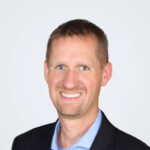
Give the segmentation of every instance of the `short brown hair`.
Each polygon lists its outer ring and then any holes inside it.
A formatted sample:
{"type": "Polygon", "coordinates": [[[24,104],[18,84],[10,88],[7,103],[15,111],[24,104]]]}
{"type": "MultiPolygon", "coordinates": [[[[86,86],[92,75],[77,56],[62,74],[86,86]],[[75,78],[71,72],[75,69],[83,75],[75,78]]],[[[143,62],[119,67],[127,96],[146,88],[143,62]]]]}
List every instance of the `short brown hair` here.
{"type": "Polygon", "coordinates": [[[100,61],[101,66],[103,69],[103,67],[108,61],[108,42],[107,37],[103,30],[94,24],[90,22],[87,20],[79,19],[75,19],[62,24],[55,29],[51,34],[47,44],[46,60],[48,64],[49,61],[51,48],[53,41],[61,37],[71,36],[69,37],[76,36],[89,36],[94,35],[96,37],[98,45],[98,54],[100,61]]]}

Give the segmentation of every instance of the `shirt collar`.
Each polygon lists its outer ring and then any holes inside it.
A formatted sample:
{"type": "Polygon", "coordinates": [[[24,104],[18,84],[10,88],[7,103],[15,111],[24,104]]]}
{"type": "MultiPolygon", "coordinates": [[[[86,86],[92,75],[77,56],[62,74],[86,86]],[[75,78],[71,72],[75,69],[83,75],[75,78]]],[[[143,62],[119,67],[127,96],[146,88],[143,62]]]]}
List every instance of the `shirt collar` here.
{"type": "MultiPolygon", "coordinates": [[[[95,138],[101,125],[102,119],[102,114],[100,110],[99,111],[96,119],[92,125],[88,130],[75,144],[70,147],[70,148],[77,147],[81,147],[85,148],[90,149],[91,146],[94,141],[95,138]]],[[[52,141],[51,148],[53,150],[58,150],[58,146],[59,147],[57,143],[57,137],[60,127],[60,121],[58,120],[56,124],[56,125],[52,141]]]]}

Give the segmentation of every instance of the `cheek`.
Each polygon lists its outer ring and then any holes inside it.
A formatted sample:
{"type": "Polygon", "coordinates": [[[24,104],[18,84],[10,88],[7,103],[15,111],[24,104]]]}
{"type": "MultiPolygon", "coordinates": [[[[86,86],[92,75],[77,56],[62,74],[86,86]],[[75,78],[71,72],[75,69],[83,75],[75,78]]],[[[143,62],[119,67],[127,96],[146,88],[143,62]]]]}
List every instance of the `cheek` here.
{"type": "Polygon", "coordinates": [[[97,96],[97,94],[100,90],[101,84],[101,78],[96,75],[92,75],[94,74],[90,75],[89,75],[83,78],[82,77],[82,82],[85,87],[87,90],[88,94],[91,94],[89,95],[94,94],[96,93],[97,96]]]}
{"type": "Polygon", "coordinates": [[[49,76],[48,83],[49,92],[52,102],[53,100],[53,102],[55,106],[55,102],[57,95],[57,87],[60,81],[60,77],[56,75],[52,74],[49,76]]]}
{"type": "Polygon", "coordinates": [[[88,73],[90,74],[86,74],[84,77],[83,75],[81,80],[86,84],[86,85],[91,87],[96,86],[100,86],[101,80],[101,74],[95,73],[88,73]]]}
{"type": "Polygon", "coordinates": [[[48,85],[50,90],[53,89],[57,88],[56,87],[62,79],[62,76],[57,74],[51,73],[49,76],[48,81],[48,85]]]}

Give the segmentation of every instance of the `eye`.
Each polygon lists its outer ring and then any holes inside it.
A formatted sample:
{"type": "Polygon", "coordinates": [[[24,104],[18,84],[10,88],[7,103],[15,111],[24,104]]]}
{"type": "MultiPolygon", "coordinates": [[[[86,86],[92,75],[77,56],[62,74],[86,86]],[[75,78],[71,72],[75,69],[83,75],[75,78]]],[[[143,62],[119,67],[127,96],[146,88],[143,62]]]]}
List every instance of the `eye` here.
{"type": "Polygon", "coordinates": [[[63,65],[59,65],[55,67],[57,68],[56,69],[60,70],[64,70],[65,67],[63,65]]]}
{"type": "Polygon", "coordinates": [[[80,70],[85,71],[90,69],[86,66],[82,66],[81,65],[80,70]]]}

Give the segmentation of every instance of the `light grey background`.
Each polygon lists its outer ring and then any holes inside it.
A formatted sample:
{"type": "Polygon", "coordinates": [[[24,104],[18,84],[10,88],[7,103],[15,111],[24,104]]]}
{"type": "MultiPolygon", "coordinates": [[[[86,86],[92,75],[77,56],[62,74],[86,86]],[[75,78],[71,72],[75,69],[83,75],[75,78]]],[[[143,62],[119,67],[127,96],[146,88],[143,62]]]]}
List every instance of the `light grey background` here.
{"type": "Polygon", "coordinates": [[[109,46],[110,60],[113,65],[113,77],[107,86],[102,89],[100,99],[100,107],[105,113],[110,121],[116,126],[128,133],[129,133],[150,144],[150,88],[149,89],[150,81],[150,8],[150,0],[115,0],[111,1],[105,0],[54,0],[56,1],[48,0],[12,0],[0,0],[0,150],[6,150],[11,149],[12,142],[15,136],[30,129],[56,120],[57,116],[56,112],[49,98],[47,86],[44,80],[43,71],[43,63],[45,58],[46,46],[49,35],[60,23],[67,21],[71,19],[80,18],[88,19],[104,29],[109,39],[109,46]]]}

